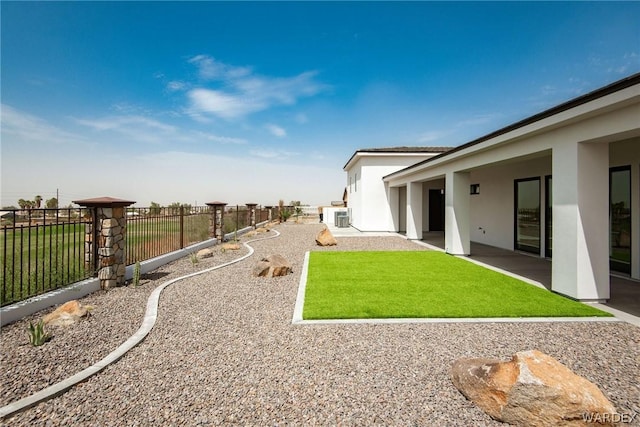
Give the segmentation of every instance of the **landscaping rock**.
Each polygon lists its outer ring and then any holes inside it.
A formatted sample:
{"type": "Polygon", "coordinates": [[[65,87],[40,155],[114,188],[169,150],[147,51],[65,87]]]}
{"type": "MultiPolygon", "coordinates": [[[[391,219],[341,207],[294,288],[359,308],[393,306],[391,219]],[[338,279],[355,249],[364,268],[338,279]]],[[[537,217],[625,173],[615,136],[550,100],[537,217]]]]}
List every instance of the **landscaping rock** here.
{"type": "Polygon", "coordinates": [[[231,242],[229,243],[225,243],[222,245],[222,249],[226,251],[227,250],[239,250],[240,248],[240,244],[231,242]]]}
{"type": "Polygon", "coordinates": [[[257,234],[258,233],[263,233],[271,231],[267,228],[263,227],[260,227],[256,229],[257,234]]]}
{"type": "Polygon", "coordinates": [[[81,304],[76,300],[72,300],[63,304],[51,313],[45,316],[43,320],[45,324],[56,326],[66,326],[77,322],[82,317],[87,316],[94,307],[89,305],[85,306],[81,304]]]}
{"type": "Polygon", "coordinates": [[[293,271],[288,261],[280,255],[271,255],[266,258],[261,259],[254,267],[253,271],[253,275],[259,277],[274,277],[285,276],[293,271]]]}
{"type": "Polygon", "coordinates": [[[213,257],[214,253],[214,250],[210,248],[206,248],[198,251],[196,255],[198,259],[202,259],[209,258],[213,257]]]}
{"type": "Polygon", "coordinates": [[[328,228],[324,228],[323,230],[318,233],[315,240],[316,240],[317,245],[322,246],[333,246],[337,245],[337,241],[330,231],[329,232],[328,228]]]}
{"type": "Polygon", "coordinates": [[[586,426],[585,415],[606,421],[598,425],[614,425],[611,416],[617,412],[614,407],[597,386],[572,371],[553,358],[537,350],[517,352],[510,361],[483,358],[469,359],[460,359],[453,363],[451,373],[452,381],[459,391],[494,419],[507,423],[524,426],[586,426]]]}

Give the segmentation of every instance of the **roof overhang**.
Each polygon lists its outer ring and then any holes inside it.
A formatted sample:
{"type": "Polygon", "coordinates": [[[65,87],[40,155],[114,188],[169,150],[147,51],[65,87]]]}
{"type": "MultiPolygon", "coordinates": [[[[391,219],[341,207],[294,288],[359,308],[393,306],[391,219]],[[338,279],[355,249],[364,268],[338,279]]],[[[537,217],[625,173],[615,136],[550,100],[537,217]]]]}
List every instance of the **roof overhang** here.
{"type": "Polygon", "coordinates": [[[428,155],[438,155],[453,147],[437,147],[430,151],[426,150],[406,151],[400,151],[392,149],[384,150],[386,149],[362,149],[355,152],[348,161],[343,168],[345,171],[349,169],[362,158],[367,157],[424,157],[428,155]]]}

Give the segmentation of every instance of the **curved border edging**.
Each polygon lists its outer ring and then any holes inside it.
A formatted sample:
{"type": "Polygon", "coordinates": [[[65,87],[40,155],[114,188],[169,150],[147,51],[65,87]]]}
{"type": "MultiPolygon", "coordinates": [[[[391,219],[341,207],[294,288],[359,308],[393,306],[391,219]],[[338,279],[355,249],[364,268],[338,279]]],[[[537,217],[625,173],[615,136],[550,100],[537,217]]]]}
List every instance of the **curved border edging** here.
{"type": "Polygon", "coordinates": [[[273,230],[277,235],[247,241],[242,244],[249,249],[249,253],[229,262],[172,279],[156,287],[148,298],[146,311],[140,328],[126,341],[105,357],[91,366],[57,383],[19,400],[0,408],[0,420],[63,393],[75,385],[87,379],[115,362],[145,339],[155,324],[157,319],[160,295],[164,289],[173,284],[184,279],[192,277],[222,268],[239,262],[251,256],[255,251],[248,243],[271,239],[281,235],[277,230],[273,230]]]}

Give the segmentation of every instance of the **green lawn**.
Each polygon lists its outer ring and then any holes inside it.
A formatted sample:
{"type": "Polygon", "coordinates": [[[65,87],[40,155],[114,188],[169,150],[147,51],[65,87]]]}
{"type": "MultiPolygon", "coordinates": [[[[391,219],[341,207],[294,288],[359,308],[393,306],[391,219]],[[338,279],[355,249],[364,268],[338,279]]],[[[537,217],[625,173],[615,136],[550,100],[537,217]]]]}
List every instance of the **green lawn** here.
{"type": "Polygon", "coordinates": [[[400,252],[311,252],[310,256],[303,314],[303,319],[406,318],[476,318],[499,317],[563,317],[610,316],[610,314],[461,259],[435,251],[400,252]]]}

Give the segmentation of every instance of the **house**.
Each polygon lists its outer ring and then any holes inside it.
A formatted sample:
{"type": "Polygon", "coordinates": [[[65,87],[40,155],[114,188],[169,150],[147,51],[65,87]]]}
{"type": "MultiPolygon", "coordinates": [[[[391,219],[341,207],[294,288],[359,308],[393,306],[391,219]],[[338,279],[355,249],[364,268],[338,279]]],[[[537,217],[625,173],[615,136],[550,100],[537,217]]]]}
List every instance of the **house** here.
{"type": "Polygon", "coordinates": [[[640,280],[640,72],[470,142],[440,153],[403,150],[405,154],[391,150],[358,150],[343,168],[347,172],[352,225],[363,231],[404,232],[409,239],[422,239],[423,233],[443,231],[446,253],[469,256],[471,241],[551,259],[551,286],[554,291],[582,301],[603,301],[609,298],[609,276],[612,271],[640,280]]]}
{"type": "Polygon", "coordinates": [[[348,175],[348,184],[343,198],[348,201],[350,209],[350,221],[353,227],[361,230],[372,231],[405,231],[403,217],[400,224],[394,228],[392,213],[390,206],[387,202],[387,192],[382,177],[447,151],[452,147],[391,147],[389,148],[382,148],[360,149],[355,152],[344,167],[348,175]]]}

